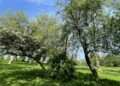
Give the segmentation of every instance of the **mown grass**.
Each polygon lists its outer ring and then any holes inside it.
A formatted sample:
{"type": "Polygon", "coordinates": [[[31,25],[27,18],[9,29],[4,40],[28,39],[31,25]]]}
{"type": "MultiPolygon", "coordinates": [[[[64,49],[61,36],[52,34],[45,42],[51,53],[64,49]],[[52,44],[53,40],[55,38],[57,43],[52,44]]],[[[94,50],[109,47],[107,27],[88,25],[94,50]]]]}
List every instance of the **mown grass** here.
{"type": "Polygon", "coordinates": [[[40,69],[40,66],[36,64],[29,64],[17,62],[16,64],[16,62],[12,64],[5,64],[5,62],[1,61],[0,62],[0,86],[120,86],[120,68],[118,67],[114,68],[110,67],[111,68],[107,67],[102,67],[99,72],[100,79],[96,81],[90,77],[93,77],[90,75],[90,71],[89,71],[88,67],[79,65],[80,66],[76,66],[77,74],[77,78],[71,81],[63,82],[49,78],[47,74],[48,73],[40,69]]]}
{"type": "MultiPolygon", "coordinates": [[[[120,83],[120,67],[100,67],[99,71],[98,69],[99,76],[101,79],[105,79],[119,81],[120,83]]],[[[77,71],[85,74],[90,74],[89,68],[86,66],[77,66],[76,69],[77,67],[77,71]]]]}

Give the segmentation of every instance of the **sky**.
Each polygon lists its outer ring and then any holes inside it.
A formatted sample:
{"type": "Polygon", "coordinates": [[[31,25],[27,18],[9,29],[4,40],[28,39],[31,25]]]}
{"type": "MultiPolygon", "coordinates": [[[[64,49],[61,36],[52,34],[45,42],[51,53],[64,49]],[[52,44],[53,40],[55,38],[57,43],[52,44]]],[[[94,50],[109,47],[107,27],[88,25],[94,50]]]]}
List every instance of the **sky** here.
{"type": "Polygon", "coordinates": [[[57,9],[55,5],[56,1],[57,0],[0,0],[0,15],[4,14],[5,12],[10,11],[14,12],[21,11],[25,12],[29,17],[34,17],[44,13],[51,15],[55,15],[57,11],[57,9]]]}
{"type": "MultiPolygon", "coordinates": [[[[40,15],[40,14],[44,14],[45,12],[45,14],[54,15],[52,16],[56,15],[57,11],[57,8],[55,4],[56,4],[56,0],[0,0],[0,15],[4,15],[3,14],[10,11],[11,12],[23,11],[25,14],[29,16],[29,18],[33,18],[40,15]]],[[[80,56],[82,59],[84,56],[84,54],[82,50],[80,49],[77,56],[79,60],[80,56]]]]}
{"type": "MultiPolygon", "coordinates": [[[[10,11],[11,12],[23,11],[25,14],[29,16],[29,18],[33,18],[40,15],[41,14],[45,14],[43,13],[51,15],[56,15],[57,11],[57,8],[55,4],[56,4],[56,0],[0,0],[0,15],[4,15],[3,14],[10,11]]],[[[83,59],[84,55],[84,54],[82,50],[80,48],[78,55],[77,55],[79,60],[80,57],[82,57],[83,59]]]]}

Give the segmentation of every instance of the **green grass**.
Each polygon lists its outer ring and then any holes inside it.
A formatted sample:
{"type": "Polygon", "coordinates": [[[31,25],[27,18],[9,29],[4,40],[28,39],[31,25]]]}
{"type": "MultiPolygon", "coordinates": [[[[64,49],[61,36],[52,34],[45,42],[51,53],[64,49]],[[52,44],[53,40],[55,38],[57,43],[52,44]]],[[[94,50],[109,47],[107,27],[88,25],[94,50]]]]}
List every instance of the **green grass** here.
{"type": "MultiPolygon", "coordinates": [[[[120,67],[100,67],[99,71],[98,69],[99,73],[99,77],[102,79],[106,79],[110,80],[119,81],[120,83],[120,67]]],[[[77,67],[77,71],[85,74],[89,74],[90,72],[88,67],[84,66],[77,66],[76,69],[77,67]]]]}
{"type": "Polygon", "coordinates": [[[95,81],[95,80],[91,78],[90,72],[88,68],[89,67],[83,66],[76,66],[76,69],[78,73],[77,74],[77,78],[71,81],[65,82],[63,82],[55,80],[52,79],[47,76],[47,73],[41,70],[39,65],[35,64],[28,64],[24,63],[16,62],[12,64],[7,64],[7,62],[0,61],[0,86],[120,86],[120,67],[112,68],[113,67],[108,68],[110,67],[102,67],[99,72],[100,79],[97,81],[95,81]]]}

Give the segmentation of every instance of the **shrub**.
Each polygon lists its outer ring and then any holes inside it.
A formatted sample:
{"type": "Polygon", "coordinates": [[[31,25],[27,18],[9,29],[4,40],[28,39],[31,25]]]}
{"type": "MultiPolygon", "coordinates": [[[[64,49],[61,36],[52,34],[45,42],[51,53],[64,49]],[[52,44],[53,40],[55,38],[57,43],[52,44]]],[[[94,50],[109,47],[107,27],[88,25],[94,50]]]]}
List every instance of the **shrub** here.
{"type": "Polygon", "coordinates": [[[74,62],[72,60],[68,59],[66,55],[63,54],[65,53],[61,53],[61,54],[56,55],[52,58],[51,58],[49,62],[50,66],[49,68],[50,72],[50,77],[54,78],[55,79],[64,81],[71,80],[75,77],[75,75],[74,62]]]}
{"type": "Polygon", "coordinates": [[[100,64],[103,66],[118,67],[120,67],[120,56],[119,55],[117,56],[113,55],[109,55],[107,56],[100,61],[100,64]]]}

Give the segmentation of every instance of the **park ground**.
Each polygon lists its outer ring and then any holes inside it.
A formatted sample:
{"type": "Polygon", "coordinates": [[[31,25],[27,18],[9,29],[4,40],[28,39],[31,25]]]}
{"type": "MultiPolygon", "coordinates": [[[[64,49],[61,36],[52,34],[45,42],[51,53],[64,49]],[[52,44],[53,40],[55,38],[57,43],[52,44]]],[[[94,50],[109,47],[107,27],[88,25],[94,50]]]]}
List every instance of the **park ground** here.
{"type": "Polygon", "coordinates": [[[99,71],[99,75],[100,79],[96,81],[95,80],[91,78],[90,72],[87,66],[83,66],[79,65],[76,66],[77,76],[76,78],[70,81],[67,81],[63,82],[59,80],[55,80],[48,77],[46,72],[40,69],[40,66],[37,64],[32,64],[17,62],[15,62],[11,64],[6,64],[8,63],[4,61],[0,61],[0,86],[120,86],[120,67],[101,67],[101,69],[99,71]]]}

